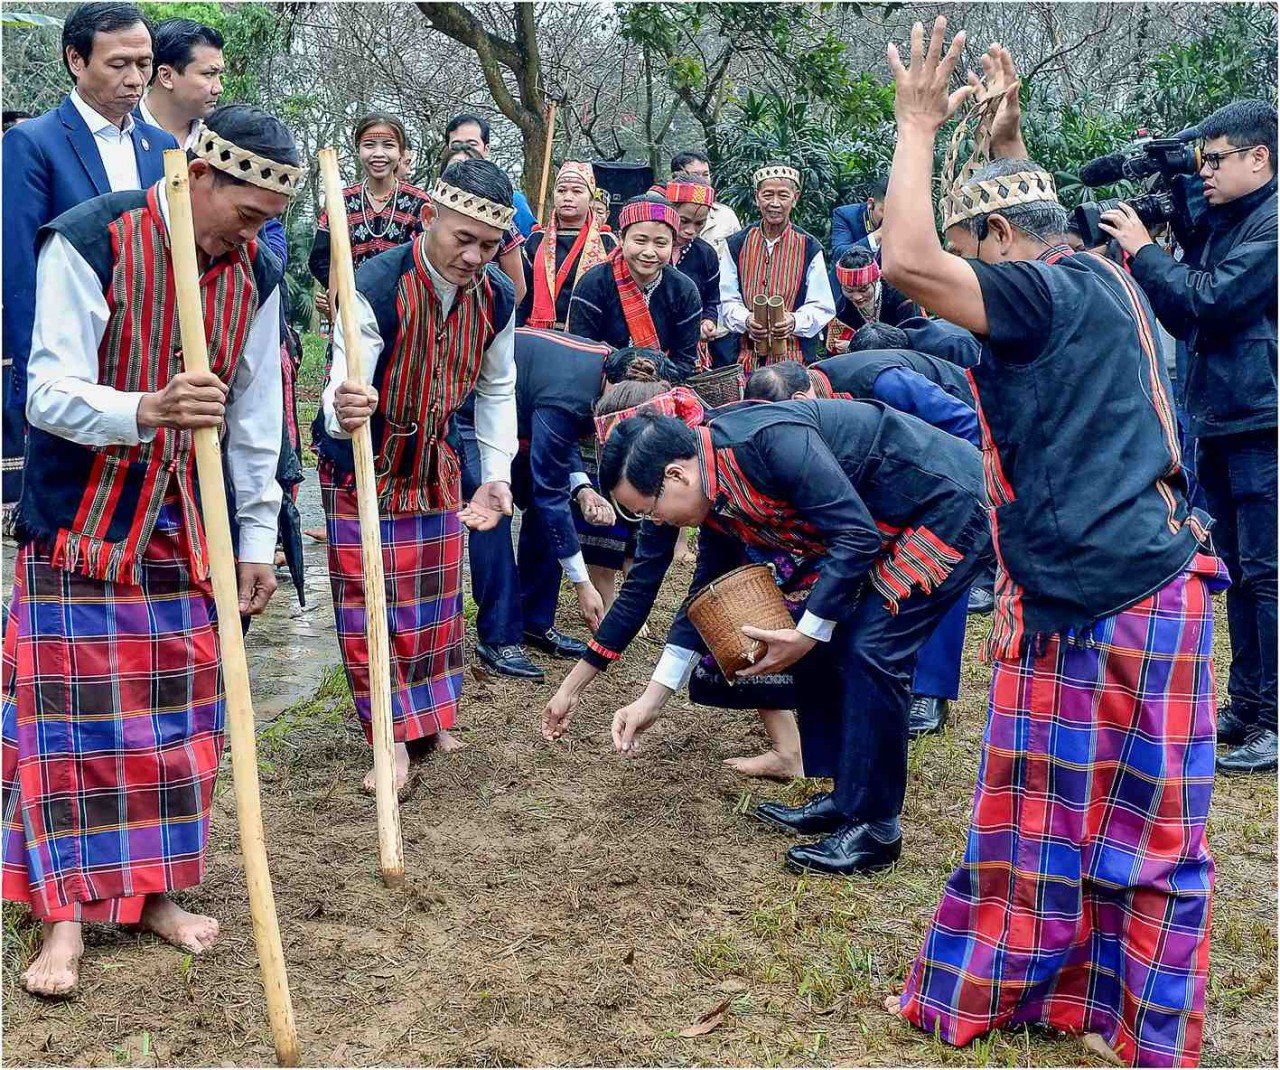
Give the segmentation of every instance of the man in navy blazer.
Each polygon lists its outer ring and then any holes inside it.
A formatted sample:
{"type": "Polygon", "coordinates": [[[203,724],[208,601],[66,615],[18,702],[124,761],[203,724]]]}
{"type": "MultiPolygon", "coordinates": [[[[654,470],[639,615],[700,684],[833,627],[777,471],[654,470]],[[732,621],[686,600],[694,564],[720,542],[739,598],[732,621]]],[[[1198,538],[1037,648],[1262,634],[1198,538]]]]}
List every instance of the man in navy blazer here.
{"type": "Polygon", "coordinates": [[[833,266],[855,244],[871,245],[867,241],[868,234],[879,229],[883,216],[884,201],[887,191],[887,178],[881,178],[871,183],[866,200],[856,204],[839,206],[833,209],[831,227],[831,257],[830,262],[833,266]]]}
{"type": "Polygon", "coordinates": [[[77,85],[57,108],[12,128],[4,134],[2,223],[4,262],[3,291],[4,423],[4,503],[15,502],[21,491],[21,463],[25,438],[26,371],[34,314],[37,235],[41,227],[82,202],[117,190],[143,188],[163,178],[163,150],[178,147],[172,135],[131,118],[149,79],[152,61],[151,31],[139,8],[127,3],[89,3],[74,9],[64,22],[62,40],[63,62],[77,85]]]}

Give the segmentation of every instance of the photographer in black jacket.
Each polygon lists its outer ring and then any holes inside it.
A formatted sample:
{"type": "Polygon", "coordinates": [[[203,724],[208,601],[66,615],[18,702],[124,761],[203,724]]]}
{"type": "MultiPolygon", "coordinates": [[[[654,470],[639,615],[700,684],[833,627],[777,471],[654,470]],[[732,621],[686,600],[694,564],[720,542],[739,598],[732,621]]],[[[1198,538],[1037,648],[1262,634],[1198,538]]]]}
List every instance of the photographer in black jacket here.
{"type": "Polygon", "coordinates": [[[1219,713],[1218,739],[1237,748],[1217,759],[1222,773],[1263,773],[1277,768],[1277,226],[1276,181],[1277,112],[1269,102],[1246,99],[1221,108],[1202,123],[1207,235],[1200,249],[1191,249],[1181,264],[1162,253],[1128,204],[1101,216],[1102,225],[1132,257],[1132,275],[1146,293],[1161,323],[1187,346],[1185,405],[1198,446],[1196,470],[1216,522],[1213,540],[1233,579],[1227,598],[1232,655],[1227,704],[1219,713]]]}

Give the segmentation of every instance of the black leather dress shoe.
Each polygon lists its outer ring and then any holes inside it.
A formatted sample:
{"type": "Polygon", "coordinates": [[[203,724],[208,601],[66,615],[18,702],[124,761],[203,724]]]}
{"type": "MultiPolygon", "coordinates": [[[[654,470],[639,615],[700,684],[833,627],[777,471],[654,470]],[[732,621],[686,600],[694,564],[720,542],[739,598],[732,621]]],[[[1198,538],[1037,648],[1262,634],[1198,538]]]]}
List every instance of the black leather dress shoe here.
{"type": "Polygon", "coordinates": [[[516,644],[505,645],[497,647],[482,643],[477,643],[476,652],[479,659],[489,670],[497,674],[514,678],[542,682],[545,678],[544,671],[530,660],[521,646],[516,644]]]}
{"type": "Polygon", "coordinates": [[[1275,731],[1255,725],[1251,730],[1248,740],[1241,746],[1223,755],[1217,759],[1216,767],[1218,772],[1225,775],[1244,775],[1276,772],[1277,768],[1277,749],[1278,737],[1275,731]]]}
{"type": "Polygon", "coordinates": [[[990,614],[994,609],[995,601],[993,592],[980,587],[975,587],[970,590],[967,609],[967,613],[971,615],[983,615],[990,614]]]}
{"type": "Polygon", "coordinates": [[[818,835],[834,832],[848,823],[848,818],[837,811],[830,792],[823,792],[815,795],[799,807],[789,807],[777,802],[759,803],[753,815],[759,820],[790,833],[801,835],[818,835]]]}
{"type": "Polygon", "coordinates": [[[788,869],[797,872],[810,872],[833,876],[849,876],[871,873],[889,868],[899,859],[901,852],[901,838],[887,844],[875,840],[866,824],[850,824],[817,843],[798,845],[787,851],[785,863],[788,869]]]}
{"type": "Polygon", "coordinates": [[[552,627],[541,633],[524,631],[524,640],[526,644],[555,657],[566,659],[579,659],[587,653],[587,645],[581,641],[573,638],[552,627]]]}
{"type": "Polygon", "coordinates": [[[908,715],[908,737],[913,740],[925,735],[941,733],[949,718],[949,700],[923,695],[915,695],[912,699],[908,715]]]}
{"type": "Polygon", "coordinates": [[[1235,747],[1240,747],[1245,743],[1249,734],[1250,722],[1241,717],[1234,708],[1232,703],[1228,702],[1219,708],[1217,719],[1217,744],[1235,747]]]}

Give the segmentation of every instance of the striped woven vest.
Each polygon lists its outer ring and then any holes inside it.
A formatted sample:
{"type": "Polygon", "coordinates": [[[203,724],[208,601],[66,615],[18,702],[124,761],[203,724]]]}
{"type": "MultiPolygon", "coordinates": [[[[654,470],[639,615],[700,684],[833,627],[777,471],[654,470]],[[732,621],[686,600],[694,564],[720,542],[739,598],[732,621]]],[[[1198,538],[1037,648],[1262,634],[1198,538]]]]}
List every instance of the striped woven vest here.
{"type": "Polygon", "coordinates": [[[447,317],[443,316],[427,269],[422,242],[413,243],[413,269],[400,276],[395,298],[399,327],[391,354],[382,364],[376,387],[380,396],[376,465],[380,504],[391,513],[440,511],[457,508],[461,500],[460,463],[455,451],[446,441],[450,418],[461,405],[477,382],[483,355],[495,335],[493,286],[486,273],[479,285],[460,290],[447,317]]]}
{"type": "MultiPolygon", "coordinates": [[[[748,312],[752,312],[756,295],[781,296],[788,311],[794,312],[806,272],[806,246],[805,235],[789,224],[770,251],[760,226],[751,227],[743,241],[738,260],[740,291],[748,312]]],[[[805,360],[799,342],[794,335],[788,337],[784,355],[768,359],[768,363],[784,360],[805,360]]],[[[741,360],[748,371],[754,370],[757,362],[750,336],[744,333],[742,337],[741,360]]]]}
{"type": "MultiPolygon", "coordinates": [[[[138,565],[149,542],[162,503],[175,493],[181,505],[193,580],[203,582],[208,578],[207,548],[193,482],[191,432],[160,427],[151,442],[91,449],[92,462],[73,522],[58,529],[51,557],[54,566],[109,582],[138,583],[138,565]]],[[[147,191],[145,204],[118,216],[108,227],[113,264],[106,296],[110,314],[99,350],[99,382],[121,392],[153,392],[161,389],[182,370],[176,292],[169,256],[168,237],[154,187],[147,191]]],[[[252,264],[257,242],[252,242],[213,262],[199,280],[211,371],[227,384],[232,381],[260,301],[252,264]]]]}

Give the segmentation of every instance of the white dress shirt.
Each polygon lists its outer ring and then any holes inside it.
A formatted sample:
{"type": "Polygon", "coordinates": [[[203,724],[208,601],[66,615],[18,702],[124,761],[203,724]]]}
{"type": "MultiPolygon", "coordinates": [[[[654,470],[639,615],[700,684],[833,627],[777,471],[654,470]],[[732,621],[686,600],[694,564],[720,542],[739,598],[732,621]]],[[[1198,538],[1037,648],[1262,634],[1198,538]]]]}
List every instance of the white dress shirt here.
{"type": "MultiPolygon", "coordinates": [[[[200,119],[195,119],[190,122],[187,132],[180,141],[182,149],[189,149],[193,147],[197,139],[197,133],[201,124],[200,119]]],[[[150,125],[161,129],[165,129],[148,106],[146,96],[143,97],[138,106],[143,122],[150,125]]]]}
{"type": "MultiPolygon", "coordinates": [[[[143,393],[120,391],[99,382],[99,349],[107,327],[109,308],[97,274],[63,235],[54,232],[43,246],[37,262],[36,300],[28,373],[27,419],[31,425],[68,440],[90,447],[131,446],[154,439],[155,429],[138,427],[137,412],[143,393]]],[[[282,491],[275,478],[282,435],[283,407],[279,320],[279,287],[265,298],[254,317],[228,394],[223,455],[234,488],[240,533],[240,561],[273,563],[282,491]]],[[[163,220],[168,223],[167,197],[160,183],[159,200],[163,220]]]]}
{"type": "Polygon", "coordinates": [[[718,255],[723,255],[728,238],[743,228],[736,213],[727,203],[717,201],[712,206],[702,231],[699,236],[712,245],[718,255]]]}
{"type": "Polygon", "coordinates": [[[126,116],[122,127],[117,126],[86,103],[74,88],[70,94],[70,99],[92,134],[112,192],[140,189],[141,184],[135,151],[131,136],[134,126],[133,116],[126,116]]]}
{"type": "MultiPolygon", "coordinates": [[[[475,387],[475,427],[481,467],[481,482],[510,482],[511,463],[518,450],[517,415],[515,394],[516,370],[514,354],[514,307],[511,316],[484,353],[475,387]]],[[[337,316],[332,341],[332,363],[328,382],[322,396],[322,403],[328,434],[335,439],[351,438],[337,420],[334,403],[337,388],[349,378],[341,316],[337,316]]],[[[373,310],[365,296],[356,291],[356,316],[363,345],[362,383],[369,383],[383,349],[383,342],[373,310]]],[[[456,299],[457,287],[443,278],[424,255],[431,282],[443,316],[447,316],[456,299]]]]}
{"type": "MultiPolygon", "coordinates": [[[[806,301],[792,313],[795,321],[794,336],[801,338],[811,338],[817,336],[835,316],[835,304],[823,253],[819,250],[810,265],[806,277],[806,301]]],[[[721,322],[732,332],[745,333],[750,315],[742,297],[736,261],[725,248],[720,257],[721,322]]],[[[765,239],[766,248],[771,252],[781,236],[773,239],[765,239]]]]}

